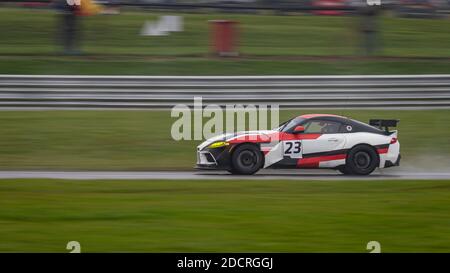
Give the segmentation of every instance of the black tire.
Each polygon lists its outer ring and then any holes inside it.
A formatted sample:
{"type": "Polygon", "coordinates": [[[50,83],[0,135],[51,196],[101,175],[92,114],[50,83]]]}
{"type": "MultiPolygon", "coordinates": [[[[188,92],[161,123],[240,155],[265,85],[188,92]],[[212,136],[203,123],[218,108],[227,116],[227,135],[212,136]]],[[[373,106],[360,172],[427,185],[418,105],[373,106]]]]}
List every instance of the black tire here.
{"type": "Polygon", "coordinates": [[[358,145],[350,150],[347,156],[345,168],[344,167],[343,171],[347,172],[343,174],[360,175],[368,175],[374,171],[379,165],[379,157],[375,149],[368,145],[358,145]]]}
{"type": "Polygon", "coordinates": [[[234,174],[250,175],[255,173],[262,167],[263,161],[263,155],[256,145],[249,144],[242,144],[235,149],[232,154],[231,159],[231,163],[232,169],[229,171],[234,174]]]}
{"type": "Polygon", "coordinates": [[[341,166],[337,168],[338,171],[345,175],[351,175],[352,173],[348,170],[346,166],[344,165],[345,166],[341,166]]]}

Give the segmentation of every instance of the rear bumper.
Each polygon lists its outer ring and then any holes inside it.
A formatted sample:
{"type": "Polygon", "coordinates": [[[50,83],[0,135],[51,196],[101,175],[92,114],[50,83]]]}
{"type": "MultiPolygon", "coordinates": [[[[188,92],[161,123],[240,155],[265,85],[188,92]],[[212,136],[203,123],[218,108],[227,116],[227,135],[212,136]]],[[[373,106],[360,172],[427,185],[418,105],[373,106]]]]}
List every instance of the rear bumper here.
{"type": "Polygon", "coordinates": [[[388,147],[387,153],[384,153],[380,154],[380,163],[379,167],[382,168],[386,168],[390,167],[399,166],[401,157],[400,154],[400,143],[398,140],[396,143],[392,144],[391,143],[388,147]]]}
{"type": "Polygon", "coordinates": [[[391,160],[386,160],[385,163],[384,168],[387,168],[396,166],[400,166],[401,155],[399,154],[397,160],[395,162],[389,161],[391,160]]]}

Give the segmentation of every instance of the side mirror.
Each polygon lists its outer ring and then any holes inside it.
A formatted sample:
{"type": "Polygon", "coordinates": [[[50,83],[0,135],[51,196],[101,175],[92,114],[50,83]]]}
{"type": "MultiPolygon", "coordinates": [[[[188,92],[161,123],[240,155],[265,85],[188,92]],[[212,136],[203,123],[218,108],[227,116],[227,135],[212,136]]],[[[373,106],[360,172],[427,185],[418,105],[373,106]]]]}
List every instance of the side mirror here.
{"type": "Polygon", "coordinates": [[[296,126],[293,132],[294,134],[303,133],[305,130],[304,126],[298,125],[300,126],[296,126]]]}

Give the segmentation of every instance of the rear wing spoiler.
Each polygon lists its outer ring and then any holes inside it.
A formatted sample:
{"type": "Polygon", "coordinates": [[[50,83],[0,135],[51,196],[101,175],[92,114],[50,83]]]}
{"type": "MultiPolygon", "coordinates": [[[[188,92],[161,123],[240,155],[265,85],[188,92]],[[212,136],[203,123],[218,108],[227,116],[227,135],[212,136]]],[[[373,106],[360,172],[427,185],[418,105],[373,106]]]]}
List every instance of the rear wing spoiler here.
{"type": "Polygon", "coordinates": [[[397,127],[399,120],[395,119],[370,119],[369,121],[369,125],[376,127],[377,127],[382,130],[383,129],[387,132],[389,132],[389,127],[397,127]]]}

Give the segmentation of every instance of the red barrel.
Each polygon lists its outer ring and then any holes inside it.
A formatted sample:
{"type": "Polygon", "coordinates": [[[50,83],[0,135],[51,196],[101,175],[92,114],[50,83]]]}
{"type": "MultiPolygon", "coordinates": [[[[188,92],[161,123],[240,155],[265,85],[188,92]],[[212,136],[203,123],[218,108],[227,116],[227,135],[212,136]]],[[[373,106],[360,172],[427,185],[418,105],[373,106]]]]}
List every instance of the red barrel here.
{"type": "Polygon", "coordinates": [[[237,22],[228,20],[210,20],[211,26],[211,37],[212,51],[216,54],[222,56],[238,56],[237,47],[237,22]]]}

